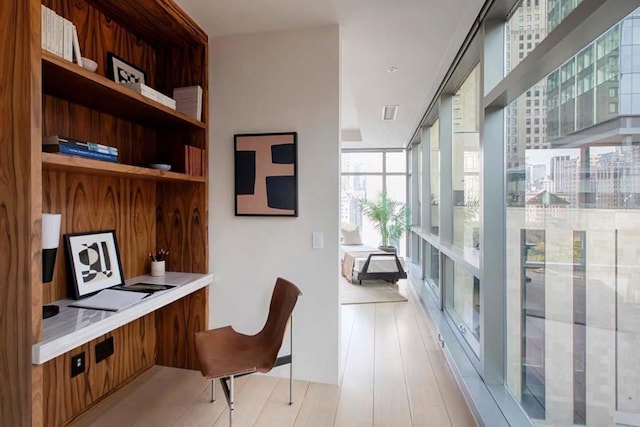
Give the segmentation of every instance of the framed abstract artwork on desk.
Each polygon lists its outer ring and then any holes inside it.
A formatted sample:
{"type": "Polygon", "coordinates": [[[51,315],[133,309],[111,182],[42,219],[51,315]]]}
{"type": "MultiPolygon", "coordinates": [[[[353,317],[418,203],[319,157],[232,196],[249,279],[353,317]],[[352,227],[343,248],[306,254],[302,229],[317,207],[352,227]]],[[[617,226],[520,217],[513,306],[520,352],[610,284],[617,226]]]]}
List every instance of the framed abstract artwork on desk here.
{"type": "Polygon", "coordinates": [[[275,216],[298,217],[297,137],[297,132],[283,132],[281,133],[239,134],[234,135],[235,186],[235,216],[275,216]]]}
{"type": "Polygon", "coordinates": [[[146,84],[146,72],[137,68],[136,66],[110,52],[107,52],[107,76],[117,83],[122,83],[126,84],[131,83],[139,83],[146,84]]]}
{"type": "Polygon", "coordinates": [[[65,249],[67,258],[70,293],[75,300],[106,288],[124,284],[121,264],[115,230],[97,232],[66,234],[64,236],[65,249]]]}

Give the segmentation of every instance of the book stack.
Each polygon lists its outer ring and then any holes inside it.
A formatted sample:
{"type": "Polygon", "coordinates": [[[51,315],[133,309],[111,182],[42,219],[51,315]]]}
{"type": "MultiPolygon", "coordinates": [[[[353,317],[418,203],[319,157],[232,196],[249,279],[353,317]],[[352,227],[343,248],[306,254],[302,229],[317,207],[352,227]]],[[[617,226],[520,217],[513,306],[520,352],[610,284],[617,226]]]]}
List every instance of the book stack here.
{"type": "Polygon", "coordinates": [[[201,120],[202,104],[202,88],[199,86],[191,86],[187,87],[174,88],[173,95],[176,102],[176,110],[192,117],[199,121],[201,120]]]}
{"type": "Polygon", "coordinates": [[[117,162],[118,158],[118,148],[99,144],[93,142],[83,141],[63,136],[55,135],[43,137],[42,144],[42,150],[45,152],[58,153],[78,156],[93,159],[113,162],[117,162]]]}
{"type": "Polygon", "coordinates": [[[200,176],[204,176],[206,168],[205,162],[206,160],[204,155],[205,151],[196,147],[185,145],[184,148],[185,168],[185,173],[189,175],[200,176]]]}
{"type": "Polygon", "coordinates": [[[75,52],[77,63],[82,66],[81,57],[77,32],[75,25],[70,21],[58,15],[52,10],[42,5],[41,12],[41,41],[43,49],[68,61],[73,62],[73,56],[75,52]]]}
{"type": "Polygon", "coordinates": [[[176,109],[176,101],[173,99],[146,85],[142,83],[123,83],[123,85],[142,95],[146,97],[162,104],[174,110],[176,109]]]}

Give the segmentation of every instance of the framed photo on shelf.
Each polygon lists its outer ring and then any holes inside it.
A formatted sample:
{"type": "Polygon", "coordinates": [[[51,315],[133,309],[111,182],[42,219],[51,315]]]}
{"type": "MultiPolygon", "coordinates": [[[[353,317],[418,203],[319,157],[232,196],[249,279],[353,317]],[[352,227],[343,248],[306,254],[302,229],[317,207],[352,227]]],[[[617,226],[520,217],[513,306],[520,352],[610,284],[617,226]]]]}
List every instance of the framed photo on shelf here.
{"type": "Polygon", "coordinates": [[[75,300],[106,288],[118,285],[124,285],[124,281],[116,236],[114,230],[96,232],[65,234],[64,239],[65,248],[69,270],[70,292],[75,300]]]}
{"type": "Polygon", "coordinates": [[[235,175],[235,216],[265,216],[298,217],[297,143],[297,132],[282,132],[281,133],[237,134],[234,137],[235,175]]]}
{"type": "Polygon", "coordinates": [[[107,52],[107,67],[108,77],[117,83],[127,84],[132,83],[139,83],[146,84],[146,72],[137,68],[136,66],[117,56],[111,52],[107,52]]]}

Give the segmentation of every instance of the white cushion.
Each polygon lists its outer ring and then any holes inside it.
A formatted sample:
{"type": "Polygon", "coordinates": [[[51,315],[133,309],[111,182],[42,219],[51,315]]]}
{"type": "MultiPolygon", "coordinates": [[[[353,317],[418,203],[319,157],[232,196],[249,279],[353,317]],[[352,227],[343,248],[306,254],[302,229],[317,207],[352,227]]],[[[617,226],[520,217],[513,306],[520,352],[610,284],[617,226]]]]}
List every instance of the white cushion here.
{"type": "Polygon", "coordinates": [[[342,243],[344,245],[361,245],[363,244],[361,239],[359,227],[354,228],[356,229],[346,229],[342,228],[341,230],[343,238],[342,243]]]}

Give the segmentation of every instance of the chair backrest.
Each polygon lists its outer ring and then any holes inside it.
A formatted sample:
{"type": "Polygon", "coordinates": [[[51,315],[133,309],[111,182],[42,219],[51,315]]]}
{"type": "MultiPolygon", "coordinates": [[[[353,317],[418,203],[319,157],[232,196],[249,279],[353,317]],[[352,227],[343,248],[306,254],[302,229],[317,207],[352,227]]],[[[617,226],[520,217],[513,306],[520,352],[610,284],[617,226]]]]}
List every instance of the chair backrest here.
{"type": "Polygon", "coordinates": [[[257,369],[263,372],[267,371],[274,367],[278,352],[282,344],[287,323],[290,317],[301,292],[297,286],[285,279],[278,277],[273,292],[271,300],[268,318],[262,330],[256,337],[260,344],[261,350],[263,353],[261,362],[257,369]]]}

